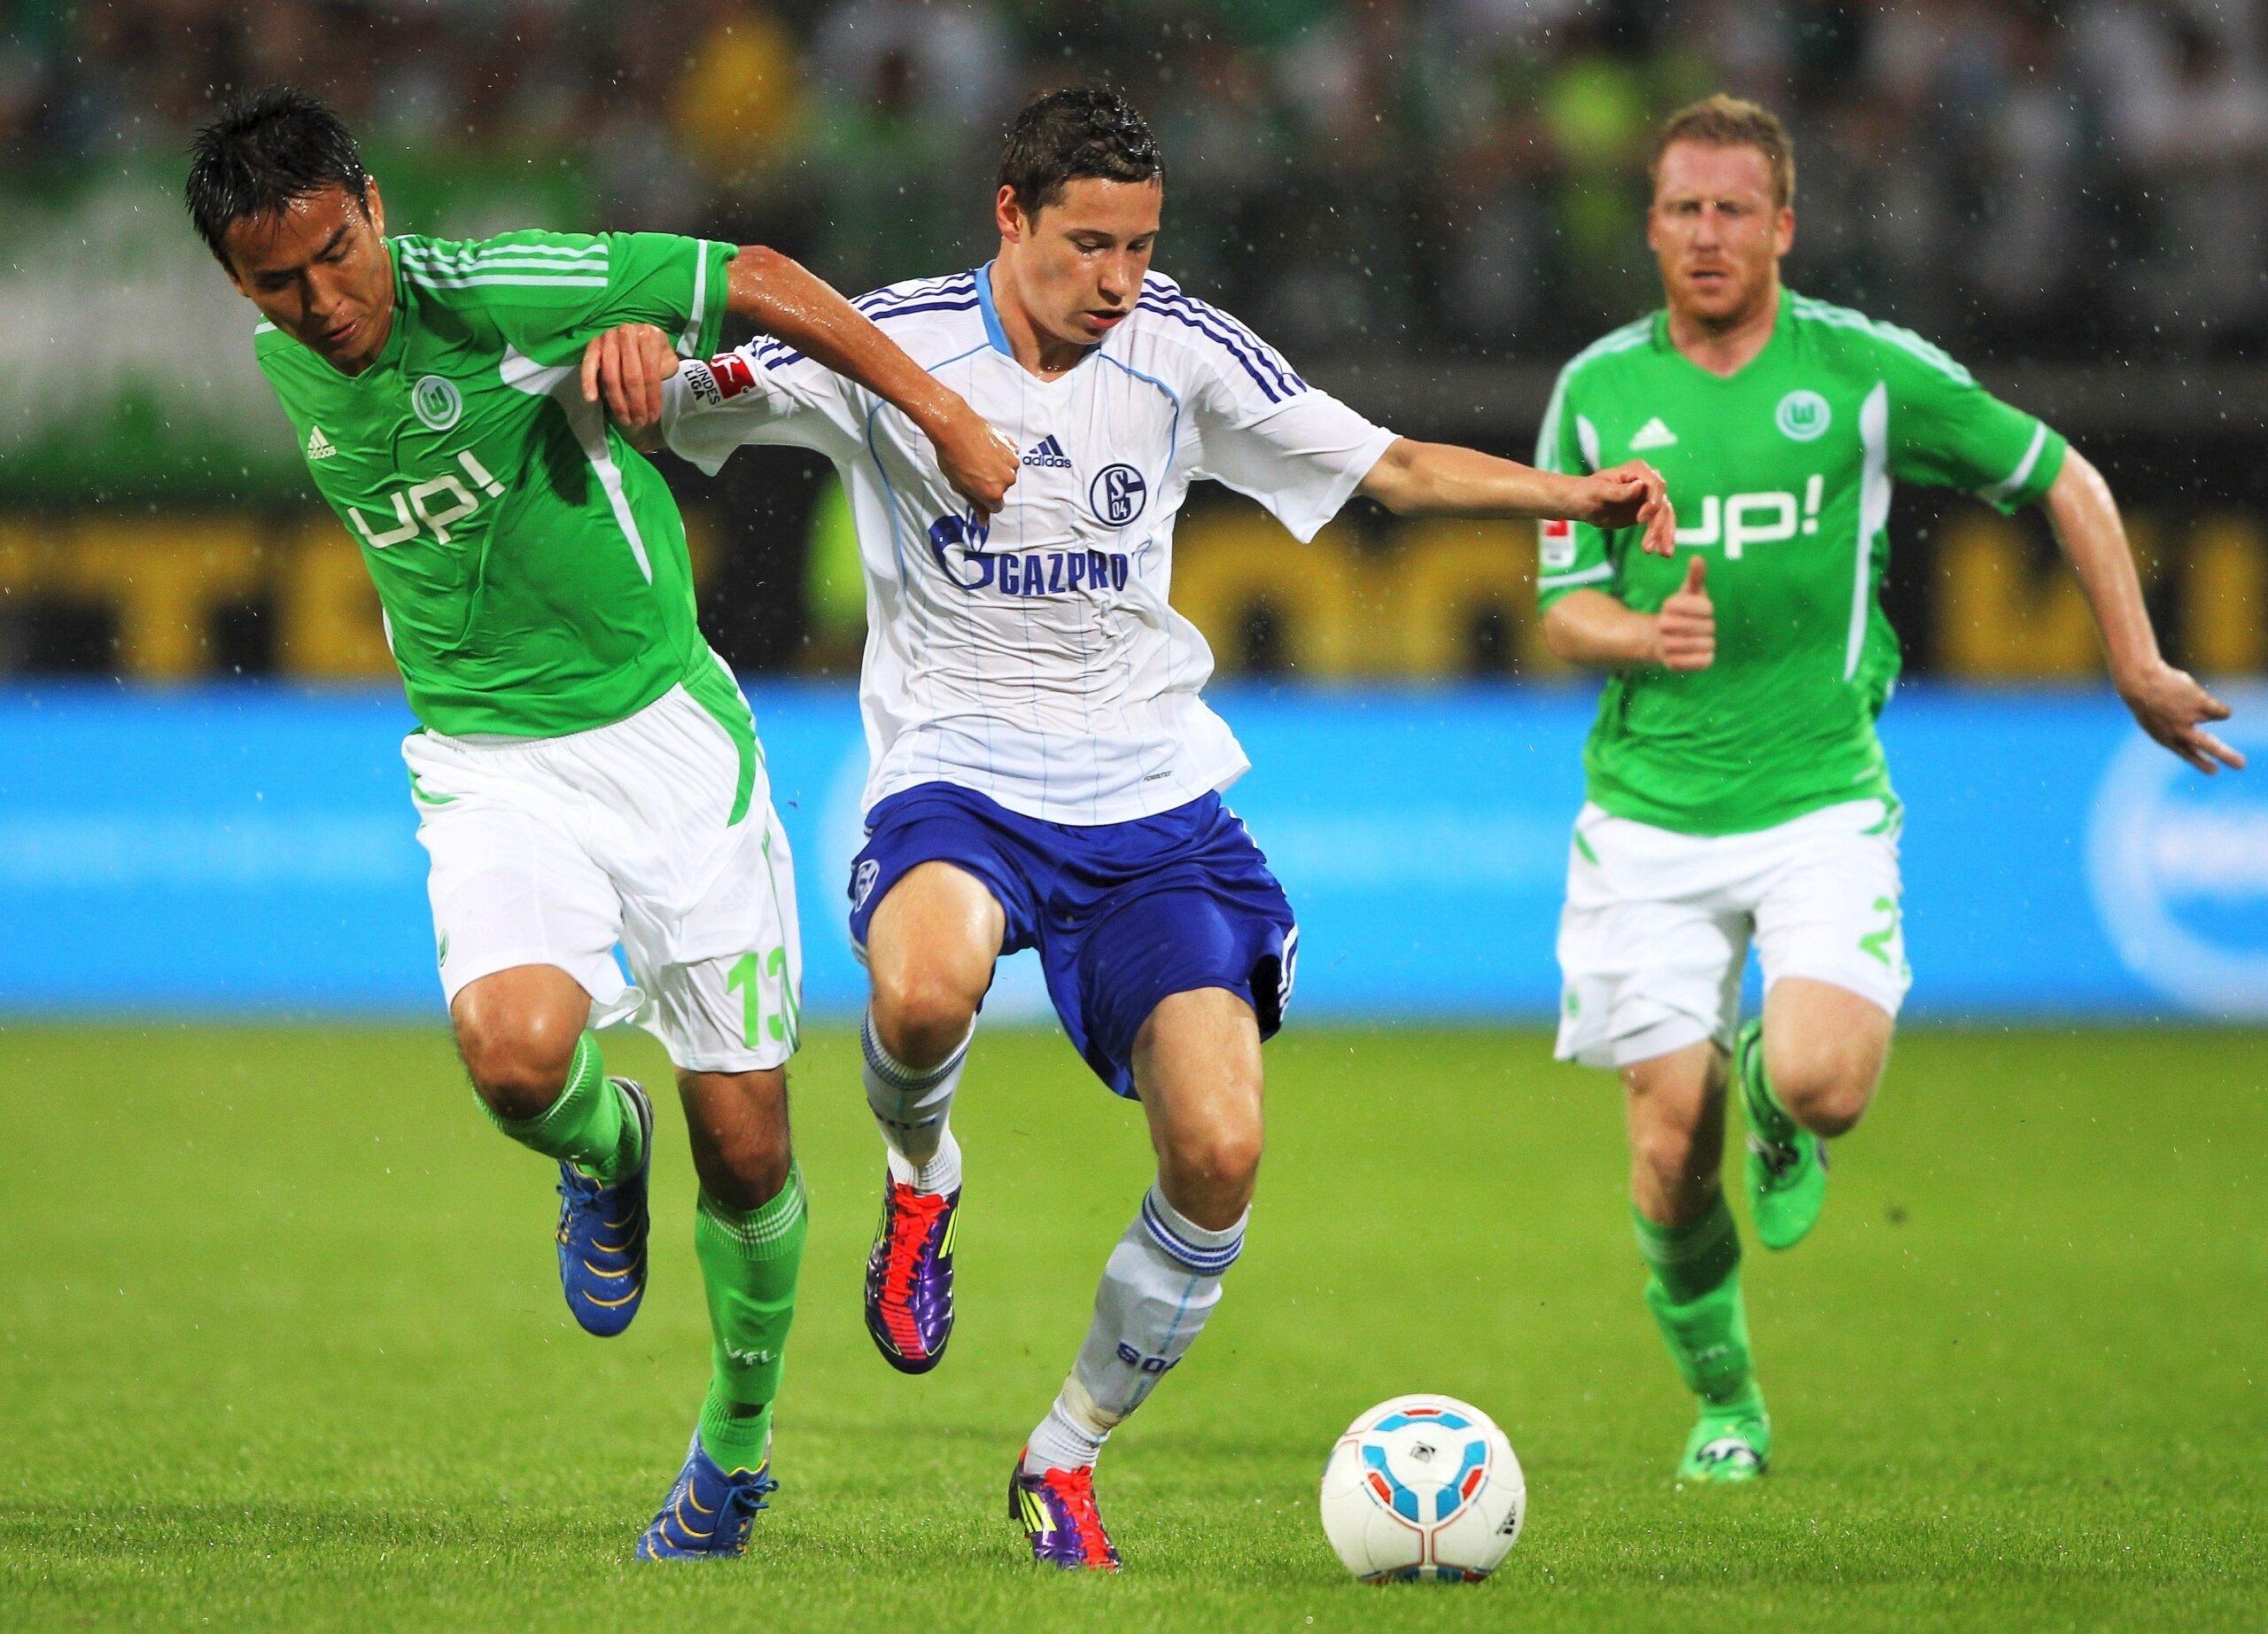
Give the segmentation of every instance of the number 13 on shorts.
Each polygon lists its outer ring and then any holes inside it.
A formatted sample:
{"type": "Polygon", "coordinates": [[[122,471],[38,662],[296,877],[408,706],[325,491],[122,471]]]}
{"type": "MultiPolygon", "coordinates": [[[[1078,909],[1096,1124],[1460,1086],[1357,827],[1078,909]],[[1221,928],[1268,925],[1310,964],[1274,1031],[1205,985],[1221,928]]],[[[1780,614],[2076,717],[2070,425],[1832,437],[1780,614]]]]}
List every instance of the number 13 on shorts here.
{"type": "Polygon", "coordinates": [[[782,1046],[791,1054],[797,1047],[799,1032],[799,994],[786,946],[775,944],[770,949],[744,954],[730,968],[726,990],[739,994],[742,1008],[744,1043],[751,1048],[761,1048],[767,1043],[782,1046]]]}

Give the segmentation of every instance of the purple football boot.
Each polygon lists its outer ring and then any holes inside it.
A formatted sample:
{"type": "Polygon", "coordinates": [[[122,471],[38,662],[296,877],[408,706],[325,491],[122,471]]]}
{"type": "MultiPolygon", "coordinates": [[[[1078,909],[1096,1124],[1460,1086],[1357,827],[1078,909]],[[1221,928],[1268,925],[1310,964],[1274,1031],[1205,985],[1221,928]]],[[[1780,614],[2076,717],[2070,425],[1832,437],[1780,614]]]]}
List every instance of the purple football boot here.
{"type": "Polygon", "coordinates": [[[885,1360],[908,1375],[927,1373],[940,1361],[953,1325],[952,1246],[959,1189],[945,1194],[924,1194],[886,1177],[882,1217],[868,1260],[865,1287],[865,1314],[869,1332],[885,1360]]]}
{"type": "Polygon", "coordinates": [[[1050,1469],[1037,1475],[1026,1473],[1020,1455],[1008,1490],[1009,1516],[1023,1527],[1037,1562],[1065,1570],[1119,1571],[1121,1558],[1101,1521],[1095,1501],[1091,1469],[1050,1469]]]}

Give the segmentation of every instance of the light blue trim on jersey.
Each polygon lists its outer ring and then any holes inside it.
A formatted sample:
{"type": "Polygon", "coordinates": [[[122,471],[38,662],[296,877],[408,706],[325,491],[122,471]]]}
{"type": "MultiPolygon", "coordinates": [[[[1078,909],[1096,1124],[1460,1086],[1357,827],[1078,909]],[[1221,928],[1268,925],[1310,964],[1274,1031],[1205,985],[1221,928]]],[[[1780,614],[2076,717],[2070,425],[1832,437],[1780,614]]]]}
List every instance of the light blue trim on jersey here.
{"type": "MultiPolygon", "coordinates": [[[[1150,384],[1168,397],[1174,408],[1165,447],[1164,466],[1160,474],[1159,486],[1161,492],[1171,476],[1178,448],[1178,426],[1184,407],[1180,396],[1161,379],[1134,368],[1112,356],[1099,345],[1094,351],[1098,357],[1132,377],[1150,384]]],[[[1145,557],[1156,547],[1157,536],[1153,529],[1131,553],[1138,577],[1146,571],[1145,557]]]]}
{"type": "Polygon", "coordinates": [[[885,490],[886,505],[894,558],[902,587],[908,582],[901,543],[894,487],[889,479],[874,436],[874,423],[883,404],[879,401],[866,420],[865,440],[885,490]]]}
{"type": "MultiPolygon", "coordinates": [[[[894,486],[890,482],[874,436],[874,424],[886,401],[878,400],[866,418],[864,439],[885,490],[893,553],[901,586],[908,583],[897,513],[894,486]]],[[[934,374],[986,348],[981,346],[973,347],[934,365],[925,366],[925,372],[934,374]]]]}
{"type": "Polygon", "coordinates": [[[1136,369],[1110,355],[1099,346],[1094,354],[1130,375],[1153,385],[1168,397],[1174,408],[1166,445],[1166,466],[1160,478],[1161,484],[1170,473],[1177,448],[1178,424],[1183,413],[1182,401],[1177,393],[1161,379],[1136,369]]]}
{"type": "Polygon", "coordinates": [[[995,261],[988,261],[975,273],[976,292],[988,343],[1002,354],[1013,357],[1013,351],[998,318],[993,296],[990,276],[995,261]]]}

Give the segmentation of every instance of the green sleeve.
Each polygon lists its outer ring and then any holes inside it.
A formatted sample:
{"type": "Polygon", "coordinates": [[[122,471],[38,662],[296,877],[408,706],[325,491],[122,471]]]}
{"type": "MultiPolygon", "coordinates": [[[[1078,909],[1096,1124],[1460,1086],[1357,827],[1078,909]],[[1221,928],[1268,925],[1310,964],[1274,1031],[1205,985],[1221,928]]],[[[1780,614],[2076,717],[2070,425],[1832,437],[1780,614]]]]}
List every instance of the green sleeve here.
{"type": "Polygon", "coordinates": [[[1991,395],[1965,369],[1928,343],[1892,325],[1876,324],[1890,388],[1890,473],[1899,481],[1962,489],[2008,513],[2040,501],[2059,474],[2068,446],[2062,437],[2037,418],[1991,395]]]}
{"type": "MultiPolygon", "coordinates": [[[[1609,586],[1613,575],[1606,533],[1587,524],[1563,519],[1539,522],[1537,584],[1539,611],[1546,611],[1559,598],[1577,587],[1609,586]]],[[[1563,473],[1588,473],[1596,468],[1582,437],[1583,420],[1572,401],[1572,369],[1562,372],[1555,386],[1539,435],[1534,463],[1538,469],[1563,473]]]]}
{"type": "Polygon", "coordinates": [[[523,230],[478,242],[405,241],[401,253],[404,276],[455,305],[478,305],[506,341],[540,363],[570,362],[591,337],[622,324],[646,322],[664,330],[680,353],[705,357],[718,351],[727,295],[727,264],[737,252],[731,245],[659,233],[569,234],[523,230]]]}

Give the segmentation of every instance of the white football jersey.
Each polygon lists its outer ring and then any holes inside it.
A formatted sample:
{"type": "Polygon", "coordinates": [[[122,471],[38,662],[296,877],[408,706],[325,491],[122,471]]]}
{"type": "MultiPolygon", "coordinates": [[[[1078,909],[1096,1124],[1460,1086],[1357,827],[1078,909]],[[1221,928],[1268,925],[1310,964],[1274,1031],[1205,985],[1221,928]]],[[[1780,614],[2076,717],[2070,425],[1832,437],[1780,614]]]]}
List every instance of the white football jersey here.
{"type": "Polygon", "coordinates": [[[1302,541],[1332,518],[1394,438],[1304,381],[1243,325],[1153,273],[1135,310],[1063,377],[1044,382],[1016,363],[992,307],[989,266],[967,274],[892,285],[855,303],[911,355],[1015,443],[1022,465],[1002,512],[984,525],[945,482],[928,441],[910,420],[863,389],[768,337],[707,362],[687,362],[665,388],[664,432],[670,447],[711,474],[743,443],[789,443],[819,450],[836,464],[851,501],[866,577],[868,626],[860,696],[871,758],[866,806],[924,782],[951,782],[1039,820],[1089,826],[1142,818],[1231,785],[1250,764],[1227,726],[1200,698],[1214,662],[1202,634],[1169,604],[1174,524],[1192,480],[1210,477],[1260,502],[1302,541]]]}

